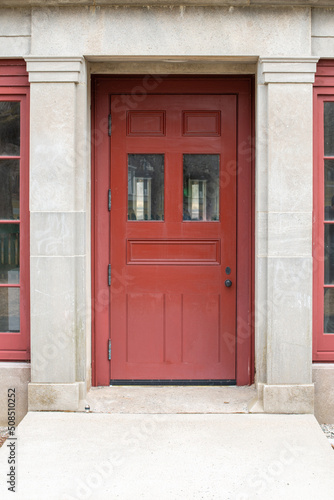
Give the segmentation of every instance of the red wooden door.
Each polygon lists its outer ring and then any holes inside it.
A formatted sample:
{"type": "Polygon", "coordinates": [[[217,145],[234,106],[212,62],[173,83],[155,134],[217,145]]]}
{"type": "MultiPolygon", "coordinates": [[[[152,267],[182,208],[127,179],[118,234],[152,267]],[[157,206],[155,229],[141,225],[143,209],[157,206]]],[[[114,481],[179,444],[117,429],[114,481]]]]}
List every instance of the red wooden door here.
{"type": "Polygon", "coordinates": [[[236,95],[149,95],[140,103],[117,112],[118,96],[111,97],[112,132],[110,149],[112,198],[110,224],[110,281],[111,305],[110,328],[111,348],[110,379],[114,382],[125,380],[235,380],[235,347],[231,339],[235,334],[236,304],[236,176],[227,174],[236,164],[236,95]]]}

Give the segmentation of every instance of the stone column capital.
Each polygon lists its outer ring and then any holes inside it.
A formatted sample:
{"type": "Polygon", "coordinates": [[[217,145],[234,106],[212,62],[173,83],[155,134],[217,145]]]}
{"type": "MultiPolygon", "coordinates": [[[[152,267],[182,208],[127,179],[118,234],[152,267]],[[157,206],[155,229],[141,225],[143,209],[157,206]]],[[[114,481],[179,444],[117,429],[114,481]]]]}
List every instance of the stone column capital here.
{"type": "Polygon", "coordinates": [[[25,60],[27,64],[27,70],[29,74],[29,83],[36,83],[50,82],[59,83],[79,83],[80,79],[80,74],[83,68],[84,59],[81,57],[47,57],[43,56],[39,57],[33,56],[26,56],[25,60]]]}
{"type": "Polygon", "coordinates": [[[308,83],[313,84],[316,70],[316,67],[319,57],[301,57],[297,58],[283,57],[264,57],[259,59],[259,83],[265,84],[274,83],[308,83]]]}

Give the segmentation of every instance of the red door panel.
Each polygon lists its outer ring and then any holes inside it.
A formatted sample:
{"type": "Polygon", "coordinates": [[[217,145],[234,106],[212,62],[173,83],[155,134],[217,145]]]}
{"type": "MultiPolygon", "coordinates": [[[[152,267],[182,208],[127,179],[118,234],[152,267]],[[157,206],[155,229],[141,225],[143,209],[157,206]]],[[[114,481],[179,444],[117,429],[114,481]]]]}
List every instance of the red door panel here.
{"type": "MultiPolygon", "coordinates": [[[[112,112],[113,127],[110,152],[112,197],[110,224],[110,257],[112,276],[122,276],[122,282],[110,287],[112,359],[110,365],[110,378],[113,382],[120,380],[235,380],[235,345],[231,340],[235,334],[236,298],[236,176],[227,175],[237,160],[236,95],[149,95],[133,109],[112,112]],[[232,281],[231,287],[224,286],[227,279],[232,281]]],[[[115,96],[111,101],[111,110],[117,110],[115,96]]]]}
{"type": "Polygon", "coordinates": [[[135,364],[140,363],[148,364],[155,363],[162,363],[164,359],[164,295],[160,293],[141,293],[131,294],[126,294],[126,348],[127,346],[126,359],[127,363],[131,363],[135,364]]]}

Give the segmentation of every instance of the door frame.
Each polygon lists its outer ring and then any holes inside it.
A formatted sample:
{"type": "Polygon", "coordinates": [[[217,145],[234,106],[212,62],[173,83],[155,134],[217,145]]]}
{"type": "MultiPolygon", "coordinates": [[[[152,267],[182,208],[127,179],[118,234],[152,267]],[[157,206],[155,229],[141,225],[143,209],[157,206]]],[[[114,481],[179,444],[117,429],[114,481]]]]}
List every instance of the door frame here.
{"type": "MultiPolygon", "coordinates": [[[[92,221],[91,233],[92,243],[92,386],[109,385],[109,372],[108,347],[110,320],[108,282],[109,248],[102,248],[99,236],[105,227],[110,227],[110,213],[108,209],[108,189],[112,189],[109,170],[105,164],[107,158],[110,163],[110,138],[108,134],[109,125],[110,94],[120,95],[120,107],[124,98],[135,106],[142,96],[148,94],[232,94],[237,96],[237,142],[238,173],[232,167],[227,174],[231,176],[237,175],[237,247],[236,348],[236,377],[237,385],[250,385],[254,379],[254,197],[255,176],[254,171],[255,150],[254,145],[255,130],[254,117],[254,79],[253,75],[231,76],[201,76],[117,75],[92,75],[92,112],[91,116],[92,172],[92,189],[91,193],[92,221]],[[101,190],[101,185],[106,192],[105,198],[97,195],[101,190]]],[[[122,277],[115,277],[115,286],[121,285],[122,277]]]]}

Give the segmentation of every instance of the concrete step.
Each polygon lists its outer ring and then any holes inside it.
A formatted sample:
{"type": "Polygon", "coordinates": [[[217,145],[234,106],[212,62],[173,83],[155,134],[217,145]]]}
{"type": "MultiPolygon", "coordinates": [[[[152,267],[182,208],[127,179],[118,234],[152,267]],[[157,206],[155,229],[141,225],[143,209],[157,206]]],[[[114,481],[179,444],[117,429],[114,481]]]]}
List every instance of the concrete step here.
{"type": "Polygon", "coordinates": [[[86,397],[86,401],[92,412],[105,413],[203,413],[248,413],[248,403],[255,398],[257,393],[255,386],[143,386],[112,386],[110,387],[97,387],[91,388],[86,397]]]}

